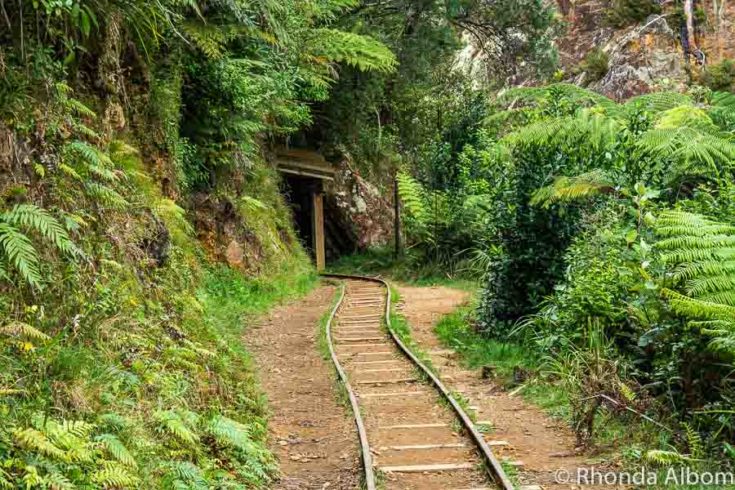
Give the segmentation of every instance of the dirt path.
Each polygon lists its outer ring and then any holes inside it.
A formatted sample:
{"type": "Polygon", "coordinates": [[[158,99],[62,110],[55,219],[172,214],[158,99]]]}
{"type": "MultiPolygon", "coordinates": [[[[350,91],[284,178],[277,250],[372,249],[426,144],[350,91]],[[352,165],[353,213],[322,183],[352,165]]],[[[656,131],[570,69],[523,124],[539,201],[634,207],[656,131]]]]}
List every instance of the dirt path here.
{"type": "Polygon", "coordinates": [[[272,449],[280,461],[282,479],[274,488],[279,490],[314,489],[358,489],[360,468],[356,432],[348,409],[337,402],[333,369],[330,363],[322,359],[318,346],[318,326],[321,318],[331,305],[335,290],[332,286],[323,286],[316,289],[304,299],[276,309],[255,328],[248,330],[245,340],[259,370],[262,385],[268,397],[272,413],[270,428],[272,449]]]}
{"type": "Polygon", "coordinates": [[[477,420],[492,428],[487,438],[498,458],[513,463],[518,471],[519,479],[523,485],[541,485],[543,489],[576,488],[572,485],[555,484],[557,470],[564,477],[565,471],[574,476],[576,468],[589,466],[584,457],[574,452],[574,437],[563,424],[548,417],[540,410],[524,402],[520,397],[511,396],[490,381],[482,379],[479,372],[462,368],[451,353],[444,350],[434,332],[434,327],[438,320],[468,300],[469,294],[463,291],[442,287],[413,287],[403,286],[399,288],[402,300],[399,308],[409,321],[415,340],[429,353],[433,363],[451,388],[463,394],[475,409],[477,420]]]}

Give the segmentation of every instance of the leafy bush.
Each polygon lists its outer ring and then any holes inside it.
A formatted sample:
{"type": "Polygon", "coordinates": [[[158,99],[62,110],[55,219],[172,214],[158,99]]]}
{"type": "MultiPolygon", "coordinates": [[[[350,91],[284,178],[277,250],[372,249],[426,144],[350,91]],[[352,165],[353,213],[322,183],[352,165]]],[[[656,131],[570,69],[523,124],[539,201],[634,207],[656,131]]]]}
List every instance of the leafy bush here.
{"type": "Polygon", "coordinates": [[[700,80],[701,84],[715,91],[732,91],[735,80],[735,60],[726,59],[717,64],[707,66],[702,72],[700,76],[700,80]]]}
{"type": "Polygon", "coordinates": [[[585,81],[589,83],[601,80],[607,73],[609,69],[609,55],[600,48],[594,48],[586,54],[579,67],[579,71],[585,73],[586,75],[585,81]]]}
{"type": "Polygon", "coordinates": [[[631,24],[645,20],[649,15],[661,13],[661,6],[659,2],[655,0],[614,0],[612,6],[607,8],[606,19],[609,24],[618,28],[625,27],[631,24]]]}

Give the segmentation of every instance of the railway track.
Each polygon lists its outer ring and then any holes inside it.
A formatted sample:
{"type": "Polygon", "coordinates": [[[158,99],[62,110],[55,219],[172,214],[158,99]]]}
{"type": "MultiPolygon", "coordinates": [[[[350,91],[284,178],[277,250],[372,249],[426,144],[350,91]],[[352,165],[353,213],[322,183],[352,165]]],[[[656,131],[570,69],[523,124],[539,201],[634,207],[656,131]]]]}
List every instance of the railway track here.
{"type": "Polygon", "coordinates": [[[335,306],[327,323],[326,332],[332,359],[349,396],[359,435],[367,490],[382,488],[389,490],[512,490],[513,486],[472,421],[442,383],[398,338],[390,324],[390,288],[382,280],[357,276],[327,275],[342,280],[341,297],[335,306]]]}

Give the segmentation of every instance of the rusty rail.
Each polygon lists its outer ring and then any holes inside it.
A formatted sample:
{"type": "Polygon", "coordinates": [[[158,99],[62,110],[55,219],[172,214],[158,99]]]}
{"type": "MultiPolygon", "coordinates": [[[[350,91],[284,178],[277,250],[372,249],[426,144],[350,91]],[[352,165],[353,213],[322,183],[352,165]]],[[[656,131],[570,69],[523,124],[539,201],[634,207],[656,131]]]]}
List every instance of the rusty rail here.
{"type": "Polygon", "coordinates": [[[348,394],[350,403],[357,429],[361,449],[365,480],[366,490],[376,490],[376,481],[372,461],[372,456],[363,419],[360,410],[357,398],[350,384],[346,374],[338,359],[333,345],[331,331],[332,323],[345,297],[345,285],[342,284],[339,298],[331,312],[325,326],[327,340],[332,361],[338,374],[339,378],[348,394]]]}

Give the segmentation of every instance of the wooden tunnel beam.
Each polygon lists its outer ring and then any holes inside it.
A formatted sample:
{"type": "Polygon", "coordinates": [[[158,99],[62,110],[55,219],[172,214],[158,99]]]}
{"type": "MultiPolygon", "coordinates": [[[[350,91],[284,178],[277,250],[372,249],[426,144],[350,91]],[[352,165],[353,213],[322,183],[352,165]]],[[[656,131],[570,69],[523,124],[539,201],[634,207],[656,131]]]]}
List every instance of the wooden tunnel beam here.
{"type": "Polygon", "coordinates": [[[324,221],[324,195],[318,191],[313,194],[313,236],[314,240],[313,247],[315,255],[317,271],[322,272],[325,268],[325,244],[324,221]]]}

